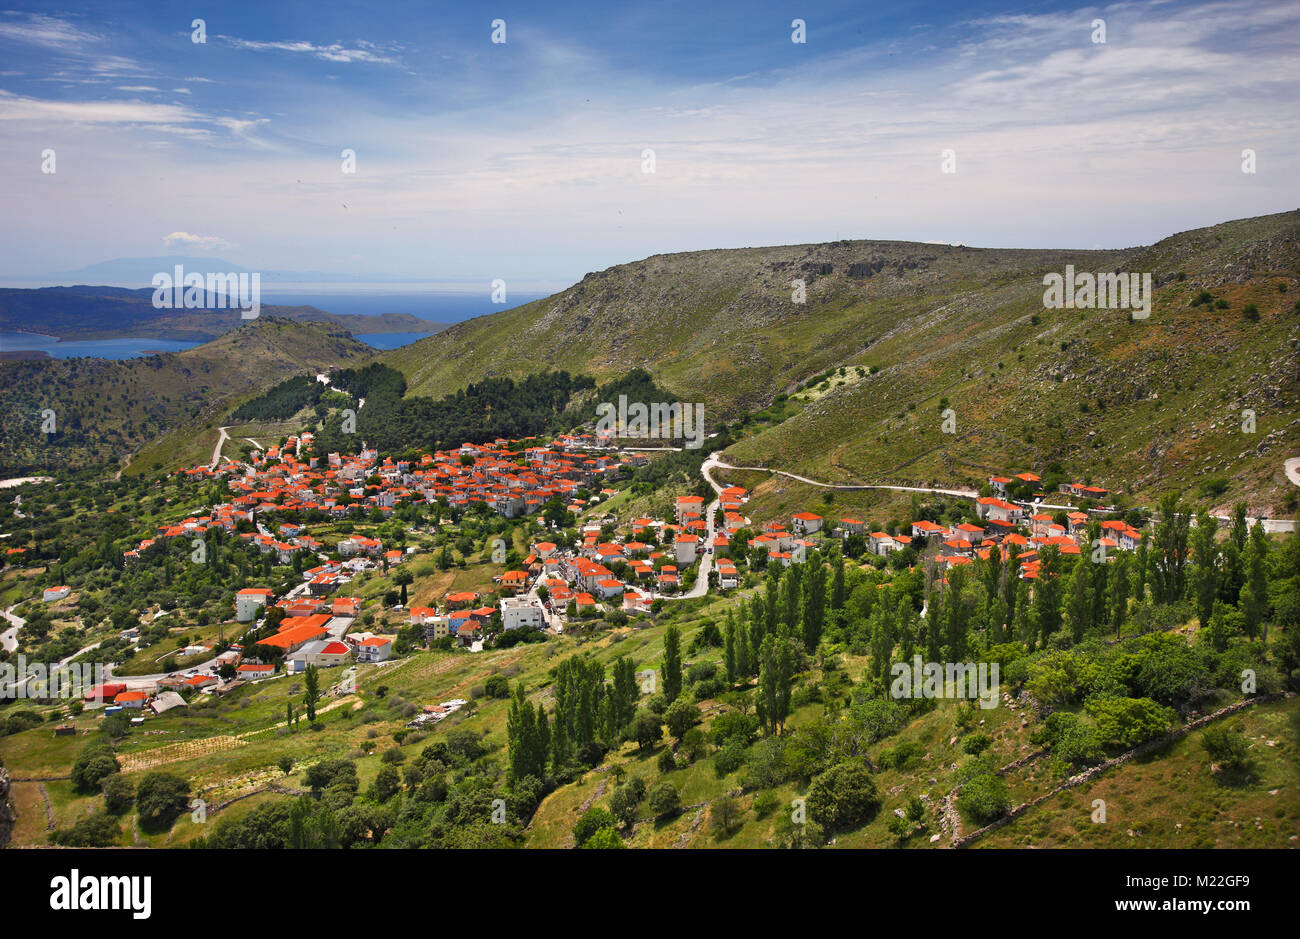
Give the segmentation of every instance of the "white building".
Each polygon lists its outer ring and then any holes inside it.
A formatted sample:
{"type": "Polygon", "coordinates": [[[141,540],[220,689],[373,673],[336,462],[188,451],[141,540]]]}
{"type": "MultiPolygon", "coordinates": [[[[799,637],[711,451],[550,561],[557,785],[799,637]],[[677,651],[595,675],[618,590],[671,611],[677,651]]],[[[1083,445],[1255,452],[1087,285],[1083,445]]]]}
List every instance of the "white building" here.
{"type": "Polygon", "coordinates": [[[517,597],[507,597],[499,601],[504,629],[525,628],[542,628],[545,624],[545,617],[543,609],[539,601],[527,598],[517,597]]]}

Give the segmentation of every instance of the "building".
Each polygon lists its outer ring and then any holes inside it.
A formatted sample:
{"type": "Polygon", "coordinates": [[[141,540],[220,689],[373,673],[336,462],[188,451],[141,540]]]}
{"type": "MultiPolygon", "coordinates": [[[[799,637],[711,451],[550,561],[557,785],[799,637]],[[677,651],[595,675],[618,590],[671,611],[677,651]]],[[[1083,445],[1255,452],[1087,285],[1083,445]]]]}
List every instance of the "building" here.
{"type": "Polygon", "coordinates": [[[55,602],[69,596],[71,591],[71,586],[63,585],[44,589],[42,597],[44,603],[55,602]]]}
{"type": "Polygon", "coordinates": [[[821,530],[824,520],[821,516],[808,512],[801,512],[792,516],[791,523],[791,528],[795,533],[804,535],[814,533],[821,530]]]}
{"type": "Polygon", "coordinates": [[[378,636],[372,636],[361,641],[356,648],[357,661],[371,663],[387,661],[392,655],[392,641],[390,637],[378,636]]]}
{"type": "Polygon", "coordinates": [[[350,651],[346,644],[337,640],[314,640],[306,644],[292,655],[286,662],[288,672],[297,673],[305,671],[308,666],[325,667],[333,667],[343,664],[348,658],[350,651]]]}
{"type": "Polygon", "coordinates": [[[546,621],[544,611],[540,602],[532,599],[507,597],[500,600],[500,608],[503,626],[507,630],[518,628],[542,628],[546,621]]]}
{"type": "Polygon", "coordinates": [[[238,592],[236,596],[236,619],[240,622],[250,622],[256,619],[260,610],[269,604],[273,596],[272,590],[265,588],[246,588],[238,592]]]}

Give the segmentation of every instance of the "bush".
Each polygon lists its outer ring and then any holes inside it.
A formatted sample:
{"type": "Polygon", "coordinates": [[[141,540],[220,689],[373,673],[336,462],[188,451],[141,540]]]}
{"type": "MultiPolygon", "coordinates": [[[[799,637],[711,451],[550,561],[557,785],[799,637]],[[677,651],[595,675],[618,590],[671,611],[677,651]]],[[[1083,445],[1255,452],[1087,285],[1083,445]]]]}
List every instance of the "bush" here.
{"type": "Polygon", "coordinates": [[[871,819],[879,809],[881,801],[873,778],[865,767],[857,763],[840,763],[813,779],[807,795],[806,802],[810,817],[829,832],[854,828],[871,819]]]}
{"type": "Polygon", "coordinates": [[[603,807],[592,807],[583,815],[575,825],[573,832],[577,846],[581,847],[596,834],[603,829],[613,830],[617,824],[613,815],[603,807]]]}
{"type": "Polygon", "coordinates": [[[1239,728],[1222,725],[1212,725],[1203,732],[1202,745],[1211,759],[1225,769],[1232,771],[1242,771],[1250,765],[1249,744],[1241,733],[1239,728]]]}
{"type": "Polygon", "coordinates": [[[105,812],[100,812],[79,820],[69,829],[56,830],[49,835],[49,840],[53,844],[69,847],[109,847],[116,844],[121,835],[121,829],[115,819],[105,812]]]}
{"type": "Polygon", "coordinates": [[[990,746],[992,741],[988,735],[978,732],[967,735],[961,742],[962,751],[968,754],[977,756],[990,746]]]}
{"type": "Polygon", "coordinates": [[[657,760],[657,767],[660,773],[666,773],[671,772],[677,768],[677,761],[671,749],[665,748],[660,754],[657,760]]]}
{"type": "Polygon", "coordinates": [[[597,831],[579,847],[585,849],[627,849],[614,827],[605,827],[597,831]]]}
{"type": "Polygon", "coordinates": [[[957,801],[958,808],[981,824],[987,824],[1005,815],[1010,806],[1006,785],[1002,778],[990,773],[983,773],[968,781],[963,787],[957,801]]]}

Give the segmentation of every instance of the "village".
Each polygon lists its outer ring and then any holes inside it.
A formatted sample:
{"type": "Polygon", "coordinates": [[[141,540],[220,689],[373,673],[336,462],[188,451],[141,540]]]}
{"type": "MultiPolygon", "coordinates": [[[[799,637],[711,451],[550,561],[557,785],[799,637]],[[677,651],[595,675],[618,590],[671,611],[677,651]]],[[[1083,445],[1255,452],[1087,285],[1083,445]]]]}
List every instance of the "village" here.
{"type": "MultiPolygon", "coordinates": [[[[492,576],[480,589],[447,591],[433,604],[394,605],[403,625],[426,645],[442,644],[478,653],[488,642],[517,630],[557,634],[617,615],[624,621],[668,601],[749,585],[769,563],[789,567],[824,549],[879,559],[932,564],[939,575],[999,551],[1025,581],[1039,577],[1039,550],[1051,544],[1065,555],[1078,555],[1085,543],[1102,554],[1134,550],[1143,536],[1125,520],[1103,520],[1095,543],[1087,541],[1092,515],[1075,507],[1049,505],[1034,473],[990,477],[967,520],[946,524],[917,519],[903,530],[873,531],[857,517],[832,519],[806,510],[756,527],[743,511],[751,494],[741,486],[721,486],[706,475],[717,501],[693,493],[676,497],[672,520],[638,517],[620,521],[600,511],[601,500],[619,491],[609,486],[622,471],[646,464],[648,454],[619,450],[613,440],[582,434],[561,435],[549,443],[497,440],[395,461],[364,447],[356,457],[329,453],[324,466],[307,456],[313,437],[307,432],[241,461],[226,461],[179,471],[181,477],[224,482],[232,497],[203,515],[162,527],[124,555],[127,564],[148,564],[153,550],[174,539],[199,539],[212,527],[236,535],[281,565],[294,564],[302,581],[278,597],[270,587],[245,587],[236,593],[234,619],[248,631],[238,643],[186,647],[181,655],[205,660],[178,672],[116,679],[88,691],[85,704],[161,715],[193,694],[225,694],[243,684],[327,668],[391,662],[396,636],[356,628],[364,599],[346,594],[350,581],[369,572],[383,575],[407,563],[417,548],[387,549],[379,538],[356,534],[326,545],[301,522],[281,518],[315,509],[329,518],[387,516],[405,502],[463,512],[476,506],[508,519],[533,519],[535,534],[519,567],[492,576]],[[543,508],[558,502],[576,516],[586,514],[574,543],[563,543],[562,531],[542,518],[543,508]],[[743,538],[744,551],[731,551],[736,537],[743,538]]],[[[1102,500],[1109,494],[1101,486],[1061,484],[1060,493],[1081,500],[1102,500]]],[[[460,706],[428,705],[423,721],[460,706]]],[[[52,588],[45,600],[66,598],[67,588],[52,588]]]]}

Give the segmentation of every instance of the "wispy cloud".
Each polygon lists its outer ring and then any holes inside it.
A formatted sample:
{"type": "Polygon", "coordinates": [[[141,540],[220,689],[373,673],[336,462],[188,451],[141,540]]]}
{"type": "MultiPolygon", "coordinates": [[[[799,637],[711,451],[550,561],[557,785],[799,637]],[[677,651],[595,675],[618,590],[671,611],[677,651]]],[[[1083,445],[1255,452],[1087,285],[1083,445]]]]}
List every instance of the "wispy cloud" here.
{"type": "Polygon", "coordinates": [[[100,37],[79,28],[67,20],[44,14],[7,11],[0,15],[0,40],[7,40],[52,48],[83,45],[100,41],[100,37]]]}
{"type": "Polygon", "coordinates": [[[303,40],[271,41],[250,40],[223,35],[218,37],[240,49],[254,51],[274,51],[304,54],[326,61],[340,63],[353,63],[358,62],[382,64],[394,64],[397,60],[377,44],[366,41],[357,41],[350,46],[339,43],[322,45],[303,40]]]}

